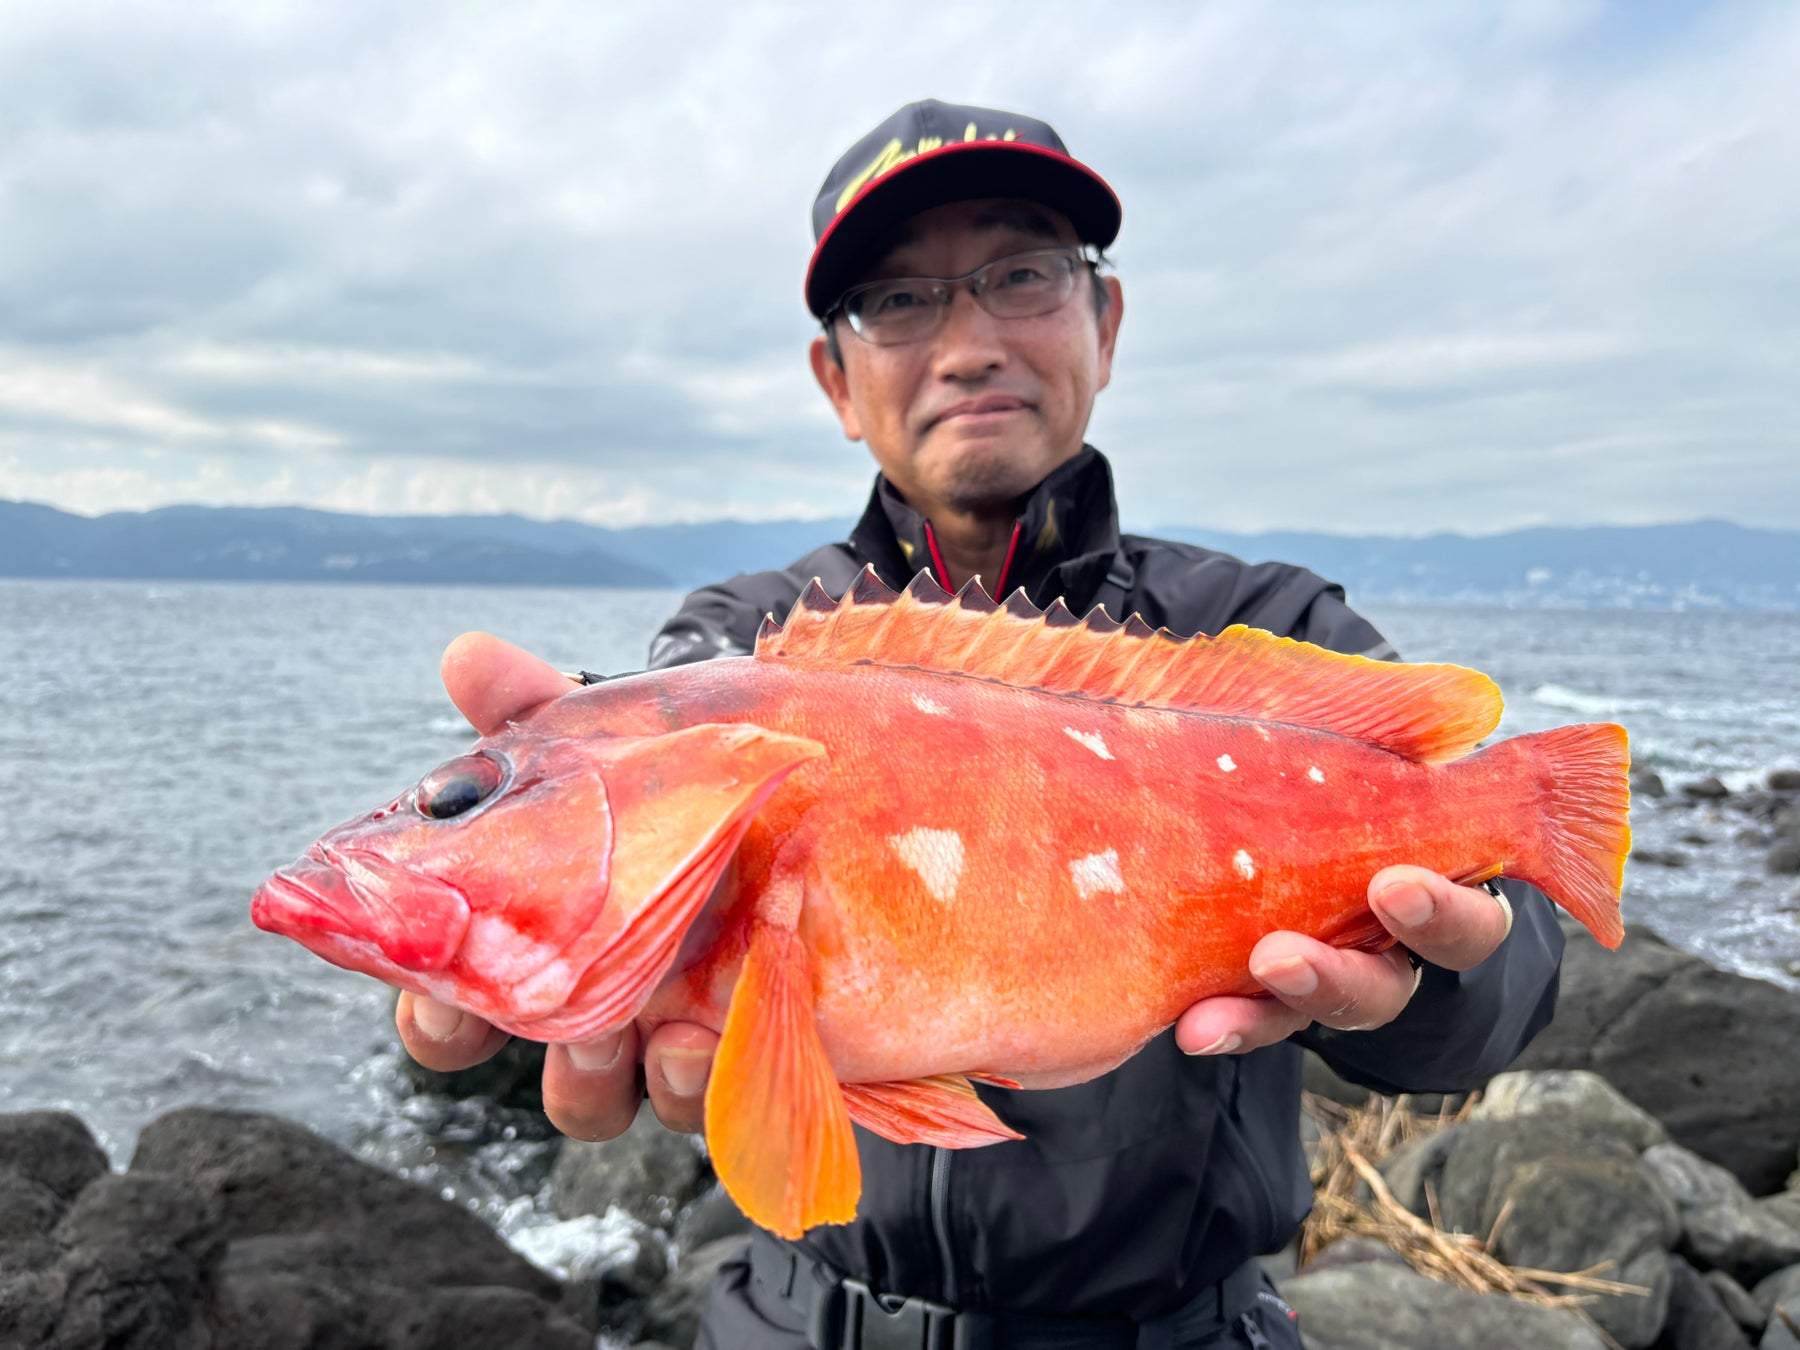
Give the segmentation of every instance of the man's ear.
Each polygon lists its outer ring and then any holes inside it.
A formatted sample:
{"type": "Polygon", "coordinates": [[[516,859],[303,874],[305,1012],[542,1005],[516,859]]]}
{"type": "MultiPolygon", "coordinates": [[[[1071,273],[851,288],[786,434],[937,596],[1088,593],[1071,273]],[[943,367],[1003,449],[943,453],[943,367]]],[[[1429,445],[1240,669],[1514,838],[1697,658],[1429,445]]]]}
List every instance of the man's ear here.
{"type": "Polygon", "coordinates": [[[1094,276],[1094,283],[1106,287],[1111,300],[1104,312],[1098,316],[1098,340],[1099,356],[1096,389],[1103,389],[1109,384],[1116,342],[1124,307],[1121,283],[1116,276],[1094,276]]]}
{"type": "Polygon", "coordinates": [[[859,441],[864,439],[860,424],[849,390],[847,372],[831,355],[825,338],[821,336],[813,338],[809,353],[812,370],[819,385],[832,404],[848,440],[859,441]]]}

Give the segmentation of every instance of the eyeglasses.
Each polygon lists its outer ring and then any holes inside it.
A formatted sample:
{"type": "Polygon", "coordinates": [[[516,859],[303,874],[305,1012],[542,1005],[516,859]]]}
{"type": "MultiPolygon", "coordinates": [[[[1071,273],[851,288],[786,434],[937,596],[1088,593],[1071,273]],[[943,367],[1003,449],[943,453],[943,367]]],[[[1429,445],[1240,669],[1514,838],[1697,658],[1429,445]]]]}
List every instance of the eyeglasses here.
{"type": "Polygon", "coordinates": [[[1001,257],[957,278],[911,277],[878,280],[849,289],[823,319],[827,327],[840,312],[858,338],[878,346],[900,345],[924,339],[942,327],[957,289],[964,286],[985,312],[998,318],[1013,319],[1045,315],[1063,306],[1073,294],[1078,268],[1096,263],[1077,247],[1057,247],[1026,251],[1001,257]]]}

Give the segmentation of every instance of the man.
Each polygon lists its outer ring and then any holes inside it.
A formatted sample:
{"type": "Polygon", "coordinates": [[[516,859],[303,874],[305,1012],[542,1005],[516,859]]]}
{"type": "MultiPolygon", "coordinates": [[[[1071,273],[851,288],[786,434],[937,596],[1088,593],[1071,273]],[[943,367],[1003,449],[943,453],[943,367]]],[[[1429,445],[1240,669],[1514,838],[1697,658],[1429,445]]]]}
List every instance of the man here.
{"type": "MultiPolygon", "coordinates": [[[[706,1312],[699,1344],[715,1349],[1059,1347],[1298,1345],[1297,1334],[1252,1259],[1289,1241],[1311,1200],[1297,1133],[1301,1045],[1312,1046],[1347,1077],[1387,1091],[1467,1088],[1503,1067],[1550,1016],[1562,939],[1544,897],[1520,885],[1498,895],[1402,865],[1371,879],[1370,905],[1399,943],[1385,954],[1332,949],[1295,933],[1273,933],[1256,946],[1249,968],[1271,997],[1205,999],[1123,1067],[1083,1085],[1053,1091],[982,1094],[1025,1140],[962,1153],[889,1143],[859,1130],[864,1182],[859,1219],[786,1244],[759,1234],[746,1261],[723,1270],[706,1312]]],[[[817,242],[805,294],[824,331],[811,345],[812,368],[849,438],[866,442],[881,471],[869,507],[848,541],[818,550],[786,571],[745,576],[694,593],[654,642],[653,666],[747,652],[764,613],[784,614],[812,575],[839,592],[866,563],[896,588],[928,566],[951,588],[977,576],[997,594],[1021,588],[1041,607],[1061,595],[1078,614],[1096,604],[1189,634],[1243,622],[1350,652],[1393,654],[1335,588],[1306,571],[1118,533],[1108,466],[1083,439],[1095,395],[1107,384],[1124,306],[1121,284],[1094,263],[1120,225],[1117,198],[1041,121],[929,101],[904,108],[848,152],[828,177],[813,215],[817,242]]],[[[545,1106],[560,1128],[582,1138],[610,1138],[630,1123],[644,1088],[665,1124],[697,1131],[715,1034],[698,1026],[668,1025],[547,1052],[545,1106]]],[[[493,639],[472,637],[446,654],[445,682],[471,722],[484,731],[568,690],[563,676],[493,639]]],[[[408,1050],[432,1068],[458,1068],[489,1056],[504,1038],[473,1017],[405,995],[397,1017],[408,1050]]]]}

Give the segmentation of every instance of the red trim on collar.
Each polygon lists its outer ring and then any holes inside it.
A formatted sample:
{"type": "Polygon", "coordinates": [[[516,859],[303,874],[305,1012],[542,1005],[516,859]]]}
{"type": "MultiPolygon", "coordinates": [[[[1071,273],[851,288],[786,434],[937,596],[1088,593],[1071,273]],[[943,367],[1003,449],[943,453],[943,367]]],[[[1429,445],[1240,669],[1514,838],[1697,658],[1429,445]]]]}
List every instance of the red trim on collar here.
{"type": "Polygon", "coordinates": [[[993,598],[1001,601],[1006,593],[1006,581],[1011,568],[1022,532],[1023,522],[1016,520],[1005,557],[996,582],[993,598]]]}

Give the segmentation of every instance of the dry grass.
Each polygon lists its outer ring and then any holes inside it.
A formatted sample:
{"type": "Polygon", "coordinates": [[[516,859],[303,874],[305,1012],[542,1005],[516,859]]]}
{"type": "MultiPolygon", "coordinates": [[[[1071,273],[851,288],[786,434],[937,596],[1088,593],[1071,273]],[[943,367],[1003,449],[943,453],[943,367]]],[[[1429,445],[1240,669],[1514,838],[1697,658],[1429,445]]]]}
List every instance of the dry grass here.
{"type": "Polygon", "coordinates": [[[1374,1165],[1397,1147],[1466,1117],[1468,1105],[1456,1113],[1421,1115],[1411,1110],[1407,1098],[1372,1097],[1368,1106],[1354,1109],[1307,1093],[1304,1106],[1325,1131],[1313,1161],[1314,1208],[1302,1230],[1300,1255],[1302,1267],[1329,1244],[1349,1235],[1374,1238],[1391,1248],[1419,1273],[1481,1294],[1497,1294],[1542,1306],[1572,1309],[1583,1317],[1609,1347],[1617,1344],[1581,1311],[1598,1294],[1649,1294],[1649,1290],[1602,1277],[1610,1263],[1579,1272],[1552,1272],[1509,1266],[1489,1253],[1509,1214],[1504,1207],[1485,1237],[1446,1232],[1440,1224],[1434,1195],[1427,1189],[1430,1220],[1419,1217],[1395,1200],[1374,1165]],[[1359,1204],[1358,1181],[1368,1190],[1359,1204]]]}

